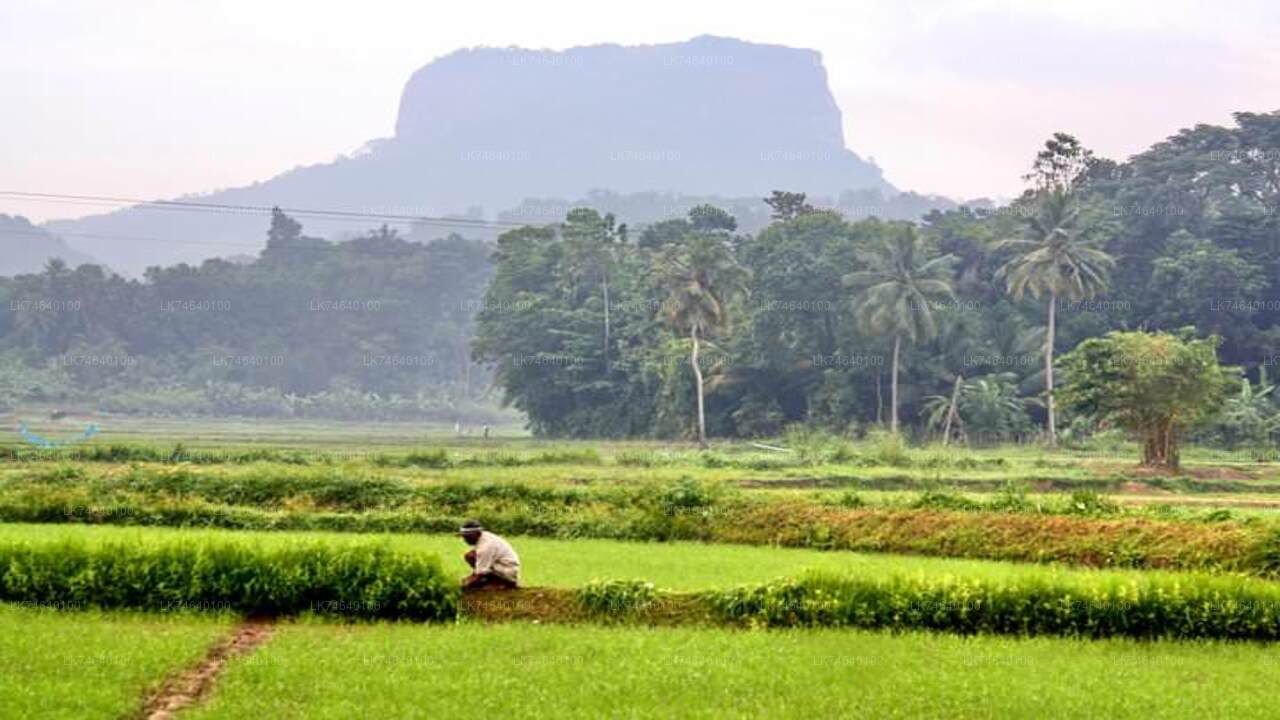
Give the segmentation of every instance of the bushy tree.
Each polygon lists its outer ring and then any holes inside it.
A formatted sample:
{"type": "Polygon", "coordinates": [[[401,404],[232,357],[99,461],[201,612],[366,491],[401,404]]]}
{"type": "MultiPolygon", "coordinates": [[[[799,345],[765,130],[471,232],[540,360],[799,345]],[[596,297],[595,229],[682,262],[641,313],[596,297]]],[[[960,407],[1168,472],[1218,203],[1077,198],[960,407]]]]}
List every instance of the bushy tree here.
{"type": "Polygon", "coordinates": [[[1068,381],[1063,390],[1063,401],[1073,409],[1098,421],[1113,423],[1131,432],[1142,443],[1142,464],[1177,468],[1179,464],[1179,440],[1187,428],[1216,414],[1238,374],[1237,369],[1220,366],[1216,353],[1220,340],[1215,336],[1197,340],[1189,329],[1180,333],[1112,332],[1103,337],[1085,340],[1062,359],[1068,381]]]}

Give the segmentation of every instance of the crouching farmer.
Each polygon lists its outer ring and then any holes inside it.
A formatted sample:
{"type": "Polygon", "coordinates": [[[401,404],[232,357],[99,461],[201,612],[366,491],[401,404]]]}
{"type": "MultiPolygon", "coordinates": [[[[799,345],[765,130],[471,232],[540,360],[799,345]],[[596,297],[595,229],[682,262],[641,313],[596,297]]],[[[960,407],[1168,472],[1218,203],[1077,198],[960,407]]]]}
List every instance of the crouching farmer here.
{"type": "Polygon", "coordinates": [[[510,544],[501,537],[485,530],[479,522],[473,520],[465,522],[458,532],[467,544],[474,547],[463,556],[473,569],[472,573],[461,581],[463,590],[484,588],[511,589],[518,587],[520,566],[519,558],[510,544]]]}

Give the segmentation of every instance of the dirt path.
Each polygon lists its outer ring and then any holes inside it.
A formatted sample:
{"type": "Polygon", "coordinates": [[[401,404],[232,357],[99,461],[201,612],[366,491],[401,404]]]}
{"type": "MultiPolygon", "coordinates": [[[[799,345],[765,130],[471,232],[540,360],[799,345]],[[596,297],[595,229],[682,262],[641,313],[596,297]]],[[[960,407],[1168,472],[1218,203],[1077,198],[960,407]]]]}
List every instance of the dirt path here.
{"type": "MultiPolygon", "coordinates": [[[[510,591],[479,591],[463,593],[460,603],[460,616],[479,621],[494,623],[517,621],[559,623],[585,623],[610,622],[609,618],[594,615],[583,608],[575,597],[575,591],[567,588],[526,587],[510,591]]],[[[711,623],[706,605],[690,593],[668,593],[631,613],[620,614],[612,621],[639,624],[673,626],[711,623]]]]}
{"type": "Polygon", "coordinates": [[[202,660],[196,665],[168,678],[160,688],[145,699],[142,710],[136,717],[148,720],[171,720],[176,712],[195,703],[207,693],[230,658],[249,652],[269,638],[274,630],[274,621],[261,619],[249,619],[236,626],[232,634],[212,646],[202,660]]]}

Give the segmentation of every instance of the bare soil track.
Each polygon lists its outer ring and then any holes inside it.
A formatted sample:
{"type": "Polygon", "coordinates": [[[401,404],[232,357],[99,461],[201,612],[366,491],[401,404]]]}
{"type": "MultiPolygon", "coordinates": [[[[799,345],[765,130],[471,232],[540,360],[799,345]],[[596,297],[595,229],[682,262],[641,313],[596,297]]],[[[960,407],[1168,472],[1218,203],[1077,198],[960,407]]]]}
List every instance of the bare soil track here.
{"type": "Polygon", "coordinates": [[[465,592],[461,598],[460,615],[473,620],[489,623],[520,621],[540,623],[606,623],[610,622],[669,626],[682,625],[712,624],[705,605],[690,593],[668,593],[629,612],[619,614],[614,618],[592,614],[580,605],[571,589],[542,587],[532,587],[506,591],[490,590],[465,592]]]}
{"type": "Polygon", "coordinates": [[[264,618],[250,618],[239,624],[231,634],[211,647],[205,656],[197,665],[178,672],[168,678],[157,690],[146,697],[141,710],[134,717],[149,720],[171,720],[176,712],[199,701],[210,690],[227,661],[231,658],[251,651],[269,638],[275,628],[272,620],[264,618]]]}

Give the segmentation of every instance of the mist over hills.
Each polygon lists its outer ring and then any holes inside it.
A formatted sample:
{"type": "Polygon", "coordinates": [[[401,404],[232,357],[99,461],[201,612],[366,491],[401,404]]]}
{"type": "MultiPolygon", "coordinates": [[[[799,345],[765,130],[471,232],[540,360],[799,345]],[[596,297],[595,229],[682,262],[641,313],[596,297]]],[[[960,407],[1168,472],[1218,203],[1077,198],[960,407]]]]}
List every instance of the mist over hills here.
{"type": "MultiPolygon", "coordinates": [[[[495,217],[524,217],[518,208],[530,198],[588,198],[593,193],[758,199],[779,188],[835,199],[848,191],[871,190],[890,200],[897,195],[878,167],[846,148],[841,113],[830,92],[819,52],[703,35],[685,42],[640,46],[600,45],[556,51],[490,47],[460,50],[433,61],[413,74],[403,91],[394,137],[370,141],[359,152],[322,164],[296,168],[253,185],[184,198],[213,203],[335,209],[401,215],[495,217]]],[[[52,221],[45,226],[53,232],[76,233],[68,242],[121,270],[137,273],[148,266],[256,251],[265,239],[266,218],[252,212],[203,213],[135,208],[73,220],[52,221]]],[[[309,219],[308,232],[330,237],[366,229],[378,222],[340,222],[309,219]]],[[[631,222],[651,221],[650,217],[621,218],[631,222]]]]}
{"type": "Polygon", "coordinates": [[[59,258],[71,266],[96,262],[92,256],[69,247],[65,241],[34,225],[23,217],[0,214],[0,277],[40,271],[51,258],[59,258]]]}

